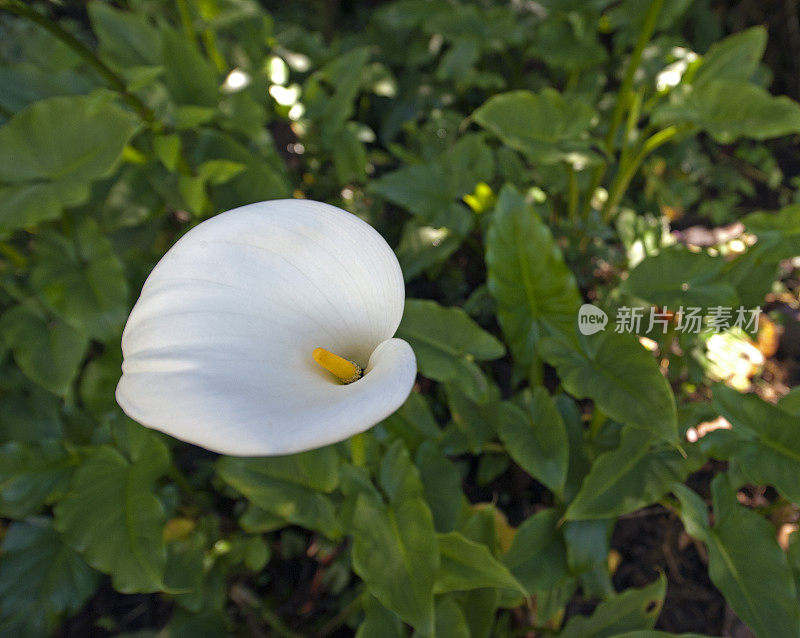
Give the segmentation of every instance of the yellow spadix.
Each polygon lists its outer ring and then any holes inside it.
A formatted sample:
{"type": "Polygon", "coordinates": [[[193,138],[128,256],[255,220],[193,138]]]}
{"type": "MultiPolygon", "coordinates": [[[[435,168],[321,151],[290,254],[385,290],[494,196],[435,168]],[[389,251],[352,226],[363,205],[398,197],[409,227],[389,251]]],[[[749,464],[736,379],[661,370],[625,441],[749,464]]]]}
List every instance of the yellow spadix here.
{"type": "Polygon", "coordinates": [[[338,378],[344,384],[349,384],[361,378],[362,374],[362,369],[358,365],[331,352],[322,348],[316,348],[312,354],[315,361],[338,378]]]}

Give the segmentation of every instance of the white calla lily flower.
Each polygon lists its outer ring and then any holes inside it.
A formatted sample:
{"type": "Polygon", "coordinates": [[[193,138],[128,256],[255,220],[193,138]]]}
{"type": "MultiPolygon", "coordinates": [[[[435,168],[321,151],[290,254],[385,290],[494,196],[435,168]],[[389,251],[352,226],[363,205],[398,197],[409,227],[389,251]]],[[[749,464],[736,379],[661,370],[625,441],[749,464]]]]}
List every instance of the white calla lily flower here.
{"type": "Polygon", "coordinates": [[[163,257],[148,278],[122,335],[123,373],[115,395],[120,406],[135,421],[178,438],[224,454],[247,456],[288,454],[324,446],[363,432],[398,409],[410,393],[416,374],[416,360],[409,343],[393,337],[404,312],[404,282],[396,256],[378,232],[358,217],[330,205],[306,200],[279,200],[248,205],[213,217],[188,232],[163,257]]]}

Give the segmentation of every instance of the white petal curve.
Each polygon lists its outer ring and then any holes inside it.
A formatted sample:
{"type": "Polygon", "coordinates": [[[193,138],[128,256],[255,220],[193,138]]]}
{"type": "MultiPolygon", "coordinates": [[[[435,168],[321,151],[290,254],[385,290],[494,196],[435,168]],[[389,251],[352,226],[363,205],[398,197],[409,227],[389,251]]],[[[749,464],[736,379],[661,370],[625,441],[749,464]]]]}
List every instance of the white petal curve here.
{"type": "Polygon", "coordinates": [[[250,205],[216,216],[192,229],[167,252],[148,278],[123,332],[123,374],[117,389],[117,401],[127,414],[142,424],[218,452],[244,456],[292,453],[325,445],[364,431],[396,410],[409,394],[416,372],[416,362],[409,344],[392,337],[402,317],[405,290],[396,256],[377,231],[353,215],[329,205],[305,200],[280,200],[250,205]],[[319,346],[366,366],[364,378],[344,387],[313,361],[311,352],[319,346]]]}

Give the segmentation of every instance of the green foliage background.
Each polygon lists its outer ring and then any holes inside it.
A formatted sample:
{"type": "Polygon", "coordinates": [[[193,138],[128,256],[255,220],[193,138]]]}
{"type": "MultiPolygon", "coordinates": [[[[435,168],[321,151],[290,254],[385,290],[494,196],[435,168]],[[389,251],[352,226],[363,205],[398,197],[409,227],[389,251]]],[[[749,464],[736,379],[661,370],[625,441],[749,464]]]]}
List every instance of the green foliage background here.
{"type": "MultiPolygon", "coordinates": [[[[578,0],[527,3],[400,0],[360,9],[336,32],[315,32],[306,2],[267,11],[252,0],[92,1],[85,7],[0,0],[0,311],[0,637],[46,636],[63,630],[88,601],[146,594],[161,614],[128,636],[317,635],[477,637],[531,635],[652,638],[667,586],[664,576],[643,587],[615,592],[608,558],[615,519],[658,503],[679,515],[688,534],[707,548],[709,577],[739,617],[761,638],[800,636],[798,532],[783,551],[767,513],[800,505],[800,396],[795,390],[775,404],[716,384],[704,366],[704,335],[651,333],[665,366],[631,334],[578,335],[576,313],[586,299],[603,307],[758,306],[781,289],[779,264],[800,254],[800,200],[765,140],[800,134],[800,105],[769,93],[770,71],[761,64],[767,33],[759,26],[725,37],[708,1],[578,0]],[[397,251],[410,293],[399,335],[414,346],[422,376],[400,411],[357,440],[289,457],[247,459],[219,457],[143,428],[125,417],[115,403],[122,326],[148,272],[180,234],[211,215],[251,202],[295,195],[345,207],[377,227],[397,251]],[[741,220],[754,241],[744,250],[690,250],[663,230],[685,210],[714,226],[741,220]],[[765,512],[743,506],[735,494],[744,485],[770,485],[776,496],[765,512]],[[733,425],[690,443],[685,431],[719,414],[733,425]],[[687,477],[705,465],[716,472],[708,495],[686,486],[687,477]],[[288,616],[279,610],[301,586],[306,611],[288,616]],[[588,616],[566,609],[577,600],[600,601],[588,616]],[[751,213],[758,193],[775,203],[774,210],[751,213]],[[312,561],[317,576],[295,573],[312,561]]],[[[98,631],[120,636],[130,628],[111,605],[91,621],[98,631]]]]}

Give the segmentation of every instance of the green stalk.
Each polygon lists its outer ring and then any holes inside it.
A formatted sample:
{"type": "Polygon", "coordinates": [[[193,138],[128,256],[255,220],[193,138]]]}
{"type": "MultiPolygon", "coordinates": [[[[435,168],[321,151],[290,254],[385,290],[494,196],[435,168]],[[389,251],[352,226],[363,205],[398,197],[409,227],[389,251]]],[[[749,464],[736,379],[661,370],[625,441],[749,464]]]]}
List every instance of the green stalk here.
{"type": "Polygon", "coordinates": [[[182,26],[186,35],[191,42],[196,45],[197,41],[197,35],[193,24],[193,20],[187,4],[185,0],[176,0],[176,4],[178,9],[182,26]]]}
{"type": "Polygon", "coordinates": [[[354,466],[359,467],[364,467],[366,464],[366,457],[364,437],[365,437],[364,433],[359,433],[350,438],[351,454],[351,459],[354,466]]]}
{"type": "MultiPolygon", "coordinates": [[[[652,0],[647,13],[629,62],[629,65],[622,83],[611,119],[611,123],[605,141],[609,153],[613,152],[613,143],[630,100],[630,95],[636,71],[639,67],[644,49],[652,37],[661,8],[665,0],[652,0]]],[[[594,171],[590,188],[587,194],[583,210],[583,216],[588,215],[594,191],[598,188],[606,172],[606,165],[600,165],[594,171]]]]}
{"type": "Polygon", "coordinates": [[[603,208],[603,218],[607,223],[613,215],[619,202],[627,190],[628,186],[646,157],[652,152],[688,128],[686,125],[673,125],[654,134],[646,140],[639,151],[627,165],[621,166],[609,190],[609,197],[603,208]]]}
{"type": "Polygon", "coordinates": [[[575,169],[569,162],[566,166],[567,167],[568,183],[568,219],[573,222],[576,220],[577,214],[579,195],[575,169]]]}
{"type": "Polygon", "coordinates": [[[155,119],[152,111],[137,97],[129,92],[122,78],[111,69],[71,33],[44,15],[31,8],[19,0],[0,0],[0,8],[26,19],[45,29],[65,44],[87,62],[108,84],[112,89],[120,93],[125,101],[138,112],[141,118],[147,122],[151,122],[155,119]]]}

